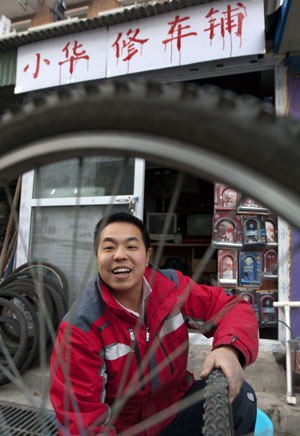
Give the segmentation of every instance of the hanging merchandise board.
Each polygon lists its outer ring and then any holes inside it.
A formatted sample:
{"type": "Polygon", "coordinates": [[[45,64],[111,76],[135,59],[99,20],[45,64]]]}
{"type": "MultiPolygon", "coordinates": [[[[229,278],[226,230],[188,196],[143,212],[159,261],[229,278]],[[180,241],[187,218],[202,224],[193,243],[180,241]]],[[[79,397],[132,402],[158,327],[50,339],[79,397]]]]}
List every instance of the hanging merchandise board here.
{"type": "Polygon", "coordinates": [[[243,0],[242,2],[232,1],[217,1],[190,7],[163,14],[98,29],[85,31],[45,40],[19,47],[17,58],[17,72],[15,92],[19,93],[32,90],[103,78],[113,77],[140,72],[191,64],[225,58],[246,56],[265,53],[264,12],[263,0],[243,0]]]}

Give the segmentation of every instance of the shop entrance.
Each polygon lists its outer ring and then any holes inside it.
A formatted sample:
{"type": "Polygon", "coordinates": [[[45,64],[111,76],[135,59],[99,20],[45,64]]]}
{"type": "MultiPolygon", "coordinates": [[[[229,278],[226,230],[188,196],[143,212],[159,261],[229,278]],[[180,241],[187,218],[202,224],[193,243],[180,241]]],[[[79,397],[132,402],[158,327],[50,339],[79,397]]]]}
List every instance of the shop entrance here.
{"type": "Polygon", "coordinates": [[[277,217],[261,205],[231,188],[217,182],[213,183],[188,175],[184,176],[180,193],[175,209],[170,214],[169,209],[178,174],[176,170],[147,162],[145,172],[144,219],[151,237],[152,254],[151,261],[161,268],[174,268],[192,277],[210,245],[214,246],[213,254],[205,266],[201,275],[196,281],[201,284],[223,287],[227,293],[237,295],[245,299],[252,305],[257,317],[261,339],[278,340],[278,322],[277,309],[273,307],[273,302],[278,300],[277,235],[277,217]],[[225,233],[219,230],[225,228],[225,222],[232,223],[232,241],[223,237],[225,233]],[[163,250],[161,256],[157,258],[158,249],[163,242],[163,250]],[[165,228],[167,219],[169,219],[169,228],[165,228]]]}

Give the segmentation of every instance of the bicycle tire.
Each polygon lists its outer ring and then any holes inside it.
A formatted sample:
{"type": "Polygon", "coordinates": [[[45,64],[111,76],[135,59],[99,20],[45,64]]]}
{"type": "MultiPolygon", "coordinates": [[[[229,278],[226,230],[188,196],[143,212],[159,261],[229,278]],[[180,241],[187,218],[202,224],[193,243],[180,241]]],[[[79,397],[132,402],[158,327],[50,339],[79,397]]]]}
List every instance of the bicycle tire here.
{"type": "MultiPolygon", "coordinates": [[[[10,281],[4,281],[0,286],[0,297],[2,291],[7,292],[5,291],[17,292],[21,295],[29,298],[33,303],[36,307],[40,308],[39,296],[32,281],[27,281],[21,280],[16,283],[10,281]]],[[[49,295],[45,291],[44,295],[46,307],[48,311],[50,319],[51,319],[53,323],[54,309],[52,300],[49,295]]],[[[46,337],[45,339],[48,343],[50,336],[50,332],[48,327],[46,325],[46,337]]]]}
{"type": "MultiPolygon", "coordinates": [[[[22,364],[26,354],[27,339],[28,335],[27,326],[26,320],[22,312],[12,303],[3,298],[0,298],[0,307],[6,307],[10,309],[14,313],[19,324],[20,336],[18,345],[14,354],[11,356],[14,362],[18,369],[20,368],[22,364]]],[[[0,371],[0,385],[6,384],[9,380],[5,374],[0,371]]],[[[5,338],[3,338],[3,339],[5,343],[5,338]]]]}
{"type": "Polygon", "coordinates": [[[233,425],[231,407],[228,401],[228,383],[222,371],[218,369],[213,369],[207,378],[204,396],[203,432],[203,436],[233,436],[233,425]]]}
{"type": "MultiPolygon", "coordinates": [[[[22,295],[21,296],[18,292],[12,291],[3,291],[3,289],[0,293],[0,297],[2,298],[6,298],[10,300],[12,300],[15,298],[19,299],[23,304],[23,308],[22,306],[20,309],[24,314],[26,309],[27,309],[31,318],[27,324],[28,324],[28,343],[30,343],[33,335],[31,331],[30,323],[32,320],[31,312],[32,312],[33,307],[32,303],[28,300],[26,296],[22,295]],[[22,300],[25,299],[26,303],[22,300]]],[[[19,332],[14,332],[14,330],[3,325],[2,328],[6,335],[8,337],[14,341],[16,341],[19,337],[19,332]]],[[[37,313],[36,309],[34,313],[37,313]]],[[[12,303],[15,304],[14,300],[12,303]]]]}
{"type": "Polygon", "coordinates": [[[59,285],[46,277],[42,274],[41,281],[36,273],[33,273],[26,269],[15,272],[8,277],[7,283],[11,283],[15,280],[22,280],[20,284],[31,283],[35,287],[37,283],[41,284],[41,288],[45,297],[47,307],[53,307],[53,310],[49,311],[52,315],[53,324],[54,328],[57,328],[58,324],[63,317],[67,310],[67,303],[66,298],[62,289],[59,285]],[[52,301],[51,305],[48,301],[52,301]],[[49,300],[48,295],[51,299],[49,300]]]}
{"type": "MultiPolygon", "coordinates": [[[[14,292],[2,291],[1,294],[1,298],[8,298],[10,301],[15,298],[19,300],[26,308],[30,314],[33,327],[34,335],[28,335],[27,346],[26,353],[22,364],[19,369],[20,373],[22,373],[30,366],[34,359],[38,356],[39,350],[39,338],[38,334],[39,330],[39,320],[36,311],[32,305],[27,298],[14,292]]],[[[28,333],[30,328],[27,327],[28,333]]]]}
{"type": "Polygon", "coordinates": [[[44,288],[45,284],[46,285],[56,292],[60,299],[63,305],[65,313],[67,311],[68,307],[67,299],[66,295],[64,291],[58,282],[53,280],[44,275],[43,274],[40,278],[36,273],[36,272],[31,271],[30,268],[26,268],[19,271],[14,271],[9,277],[10,281],[14,280],[15,275],[18,275],[18,278],[22,278],[27,279],[33,282],[34,283],[42,283],[44,288]]]}
{"type": "Polygon", "coordinates": [[[13,180],[21,173],[40,165],[74,157],[94,155],[98,153],[128,157],[136,156],[160,162],[212,181],[218,180],[252,196],[299,228],[300,206],[300,176],[297,163],[300,159],[300,131],[298,122],[290,119],[278,119],[270,106],[263,105],[260,100],[247,96],[237,96],[230,92],[211,87],[202,88],[189,84],[161,85],[156,83],[103,81],[99,83],[58,88],[46,96],[38,93],[20,112],[8,113],[3,116],[0,128],[0,171],[2,183],[13,180]]]}
{"type": "Polygon", "coordinates": [[[45,283],[43,283],[44,290],[48,293],[52,300],[54,308],[53,322],[53,326],[56,332],[60,322],[64,316],[66,312],[65,309],[63,302],[60,296],[54,288],[45,283]]]}
{"type": "MultiPolygon", "coordinates": [[[[13,273],[23,272],[24,271],[29,271],[32,275],[35,269],[41,268],[43,272],[43,276],[48,276],[48,274],[51,274],[51,278],[55,283],[61,287],[64,293],[67,301],[69,291],[68,282],[66,277],[62,270],[54,265],[50,263],[41,261],[30,261],[22,265],[15,269],[13,273]]],[[[37,273],[38,275],[38,270],[37,273]]]]}
{"type": "MultiPolygon", "coordinates": [[[[38,290],[36,285],[32,279],[27,276],[21,275],[23,274],[19,274],[9,278],[0,284],[0,293],[3,289],[8,290],[12,290],[17,291],[21,294],[27,295],[31,297],[36,304],[39,305],[39,299],[40,299],[38,290]]],[[[45,300],[45,304],[49,314],[50,318],[53,319],[54,315],[54,309],[53,300],[47,292],[42,292],[45,300]]]]}

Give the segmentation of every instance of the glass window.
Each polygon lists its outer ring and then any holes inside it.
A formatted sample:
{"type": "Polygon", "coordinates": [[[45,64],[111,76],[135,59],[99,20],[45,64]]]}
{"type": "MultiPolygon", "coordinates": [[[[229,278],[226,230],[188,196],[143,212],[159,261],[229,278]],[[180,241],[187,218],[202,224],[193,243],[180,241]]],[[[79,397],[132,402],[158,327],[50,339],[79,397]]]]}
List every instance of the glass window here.
{"type": "MultiPolygon", "coordinates": [[[[123,165],[124,159],[115,157],[94,157],[82,159],[82,168],[80,168],[80,159],[74,159],[48,165],[42,168],[35,174],[33,198],[55,198],[97,196],[112,196],[114,185],[123,165]]],[[[126,165],[125,172],[120,186],[116,195],[128,195],[133,194],[134,180],[134,159],[129,159],[126,165]]]]}
{"type": "MultiPolygon", "coordinates": [[[[29,260],[38,260],[51,263],[61,269],[66,276],[69,284],[70,302],[73,302],[80,291],[87,284],[88,280],[97,275],[97,268],[96,257],[93,250],[93,237],[95,225],[102,217],[105,211],[106,206],[86,206],[74,207],[60,206],[58,207],[45,207],[33,208],[31,230],[32,235],[29,260]]],[[[128,211],[128,205],[113,205],[111,213],[123,211],[128,211]]]]}

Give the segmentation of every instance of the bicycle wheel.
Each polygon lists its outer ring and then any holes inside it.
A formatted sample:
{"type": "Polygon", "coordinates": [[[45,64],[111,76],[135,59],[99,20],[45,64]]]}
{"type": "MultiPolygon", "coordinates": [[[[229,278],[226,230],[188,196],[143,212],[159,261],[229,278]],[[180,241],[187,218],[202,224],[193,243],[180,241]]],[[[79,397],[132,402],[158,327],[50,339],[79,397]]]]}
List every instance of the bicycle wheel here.
{"type": "Polygon", "coordinates": [[[256,98],[238,97],[229,91],[186,85],[161,85],[150,83],[105,82],[98,85],[90,85],[59,89],[45,97],[38,96],[28,103],[20,113],[6,114],[0,126],[0,171],[2,183],[12,180],[19,174],[34,167],[62,159],[99,154],[141,157],[168,164],[199,177],[207,178],[212,181],[216,179],[251,195],[294,225],[299,226],[300,206],[300,175],[296,164],[300,157],[299,141],[300,137],[299,126],[296,121],[277,119],[270,106],[263,105],[256,98]]]}
{"type": "Polygon", "coordinates": [[[228,384],[224,375],[221,370],[215,369],[214,368],[207,378],[204,399],[204,410],[203,421],[204,419],[203,432],[203,436],[233,436],[233,425],[231,408],[228,402],[228,384]]]}
{"type": "Polygon", "coordinates": [[[232,93],[211,88],[200,89],[194,86],[168,85],[164,86],[148,83],[128,83],[106,82],[98,85],[77,86],[71,89],[58,89],[46,97],[36,97],[18,113],[5,115],[0,126],[0,180],[4,185],[25,171],[63,159],[100,155],[116,155],[125,158],[140,157],[171,166],[186,173],[226,183],[252,196],[300,228],[299,219],[300,178],[295,163],[300,158],[299,145],[300,134],[298,126],[290,120],[278,120],[268,107],[249,97],[237,97],[232,93]]]}

